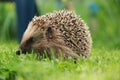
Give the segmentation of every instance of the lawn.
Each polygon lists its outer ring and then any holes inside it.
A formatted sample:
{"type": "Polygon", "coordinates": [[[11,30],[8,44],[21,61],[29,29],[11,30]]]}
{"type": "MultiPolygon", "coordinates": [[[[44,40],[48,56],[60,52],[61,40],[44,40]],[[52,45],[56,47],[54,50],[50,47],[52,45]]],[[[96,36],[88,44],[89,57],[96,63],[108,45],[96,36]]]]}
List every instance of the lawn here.
{"type": "Polygon", "coordinates": [[[9,42],[0,42],[0,80],[120,80],[120,50],[116,49],[109,49],[101,47],[99,48],[97,47],[96,49],[94,46],[90,55],[87,59],[82,58],[82,56],[79,60],[78,59],[76,64],[72,61],[74,60],[61,61],[54,59],[51,60],[47,59],[37,60],[36,57],[31,54],[17,56],[15,53],[15,51],[18,47],[18,46],[17,42],[13,41],[9,42]]]}
{"type": "Polygon", "coordinates": [[[75,65],[74,60],[61,61],[54,59],[51,60],[47,59],[37,60],[35,56],[33,54],[21,55],[19,56],[15,54],[15,50],[18,48],[17,37],[17,19],[16,8],[15,3],[3,2],[0,1],[0,80],[120,80],[120,38],[119,40],[120,32],[120,8],[119,10],[120,4],[120,0],[111,0],[107,1],[103,0],[36,0],[37,2],[37,6],[39,15],[43,15],[46,13],[51,12],[55,10],[58,10],[63,9],[67,2],[72,1],[72,5],[76,13],[76,14],[80,15],[82,19],[86,22],[90,29],[91,35],[92,35],[93,45],[92,51],[90,55],[87,59],[80,57],[80,58],[75,65]],[[58,1],[63,1],[61,2],[56,2],[58,1]]]}

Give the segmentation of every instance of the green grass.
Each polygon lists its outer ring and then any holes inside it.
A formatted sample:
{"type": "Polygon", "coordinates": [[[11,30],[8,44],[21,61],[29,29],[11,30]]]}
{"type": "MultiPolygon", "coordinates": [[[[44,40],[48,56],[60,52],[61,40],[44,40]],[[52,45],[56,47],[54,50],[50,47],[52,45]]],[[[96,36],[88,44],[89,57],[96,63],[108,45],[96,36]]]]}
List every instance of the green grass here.
{"type": "Polygon", "coordinates": [[[35,56],[31,55],[33,54],[21,55],[19,56],[15,55],[15,50],[17,49],[18,45],[16,42],[12,41],[13,42],[6,42],[8,43],[0,42],[0,80],[14,80],[16,77],[16,80],[120,80],[120,50],[115,49],[99,48],[94,48],[94,45],[93,47],[91,55],[86,59],[83,59],[82,57],[78,60],[76,64],[72,61],[74,60],[60,61],[56,59],[54,60],[47,60],[49,59],[43,60],[36,60],[35,56]]]}
{"type": "MultiPolygon", "coordinates": [[[[120,80],[120,41],[118,37],[120,34],[120,26],[119,28],[120,22],[120,17],[119,0],[111,0],[107,1],[101,0],[70,0],[74,3],[72,3],[75,10],[78,15],[81,15],[81,18],[84,19],[87,24],[90,28],[91,33],[94,44],[93,43],[93,48],[91,54],[87,59],[83,59],[82,57],[78,60],[76,64],[71,60],[66,61],[52,60],[43,60],[39,61],[31,54],[23,55],[19,56],[15,55],[15,51],[18,47],[18,46],[17,42],[13,41],[7,42],[4,41],[10,40],[15,38],[16,34],[17,23],[16,20],[15,4],[13,3],[0,3],[0,32],[0,40],[5,40],[1,42],[0,43],[0,80],[14,80],[16,77],[16,80],[120,80]],[[97,14],[93,16],[91,16],[91,10],[89,6],[91,2],[96,4],[99,8],[99,10],[97,14]]],[[[38,11],[42,14],[44,14],[48,12],[52,12],[54,10],[58,10],[64,7],[65,3],[64,1],[70,1],[68,0],[63,0],[63,4],[59,3],[59,7],[56,1],[58,0],[50,0],[46,2],[46,0],[37,0],[38,5],[37,3],[38,11]]]]}

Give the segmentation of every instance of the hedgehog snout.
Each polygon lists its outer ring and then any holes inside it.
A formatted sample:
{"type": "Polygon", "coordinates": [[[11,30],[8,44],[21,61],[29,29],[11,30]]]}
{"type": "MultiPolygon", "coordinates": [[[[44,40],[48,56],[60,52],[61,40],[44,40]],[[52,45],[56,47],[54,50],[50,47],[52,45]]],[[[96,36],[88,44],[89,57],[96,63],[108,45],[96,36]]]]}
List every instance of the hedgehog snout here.
{"type": "Polygon", "coordinates": [[[20,53],[26,54],[26,51],[21,49],[17,49],[19,50],[16,50],[16,54],[19,55],[20,55],[20,53]]]}
{"type": "Polygon", "coordinates": [[[20,55],[20,49],[18,49],[17,51],[16,49],[16,54],[19,55],[20,55]]]}

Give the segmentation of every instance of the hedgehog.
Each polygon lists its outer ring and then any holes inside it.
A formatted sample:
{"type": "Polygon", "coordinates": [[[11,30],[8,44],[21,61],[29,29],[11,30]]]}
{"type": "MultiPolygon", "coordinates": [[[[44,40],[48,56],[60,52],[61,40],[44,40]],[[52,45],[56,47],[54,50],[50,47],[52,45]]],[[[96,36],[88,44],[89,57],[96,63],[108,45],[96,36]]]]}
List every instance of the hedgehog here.
{"type": "Polygon", "coordinates": [[[74,11],[64,10],[59,10],[61,11],[56,11],[49,13],[46,14],[41,16],[36,16],[30,21],[26,30],[23,35],[19,48],[16,52],[18,55],[22,52],[24,55],[26,52],[31,53],[32,51],[35,53],[39,54],[39,56],[42,56],[44,53],[45,52],[47,53],[48,57],[51,57],[52,53],[51,52],[51,48],[54,52],[54,54],[57,58],[61,56],[61,55],[66,59],[68,59],[70,57],[76,59],[77,59],[81,56],[86,57],[90,54],[92,45],[92,40],[91,35],[89,29],[89,28],[86,24],[80,17],[80,16],[75,13],[74,11]]]}

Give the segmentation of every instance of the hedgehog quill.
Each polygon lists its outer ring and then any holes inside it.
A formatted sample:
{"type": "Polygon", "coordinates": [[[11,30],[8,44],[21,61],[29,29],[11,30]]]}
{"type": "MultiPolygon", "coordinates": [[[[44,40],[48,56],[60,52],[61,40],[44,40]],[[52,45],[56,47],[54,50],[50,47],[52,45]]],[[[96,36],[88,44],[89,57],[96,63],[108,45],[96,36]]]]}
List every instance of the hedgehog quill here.
{"type": "Polygon", "coordinates": [[[57,11],[52,13],[48,13],[44,15],[40,16],[35,16],[29,24],[26,30],[23,35],[19,48],[16,52],[16,54],[20,54],[21,51],[24,55],[27,51],[29,53],[33,50],[34,53],[38,53],[41,57],[44,53],[45,50],[47,54],[50,58],[51,56],[51,49],[53,49],[55,54],[56,59],[57,58],[61,55],[66,59],[70,57],[74,59],[76,59],[80,57],[81,56],[88,57],[89,53],[90,55],[92,44],[92,40],[91,35],[89,31],[89,29],[85,22],[77,15],[72,11],[64,10],[60,10],[62,11],[57,11]]]}

